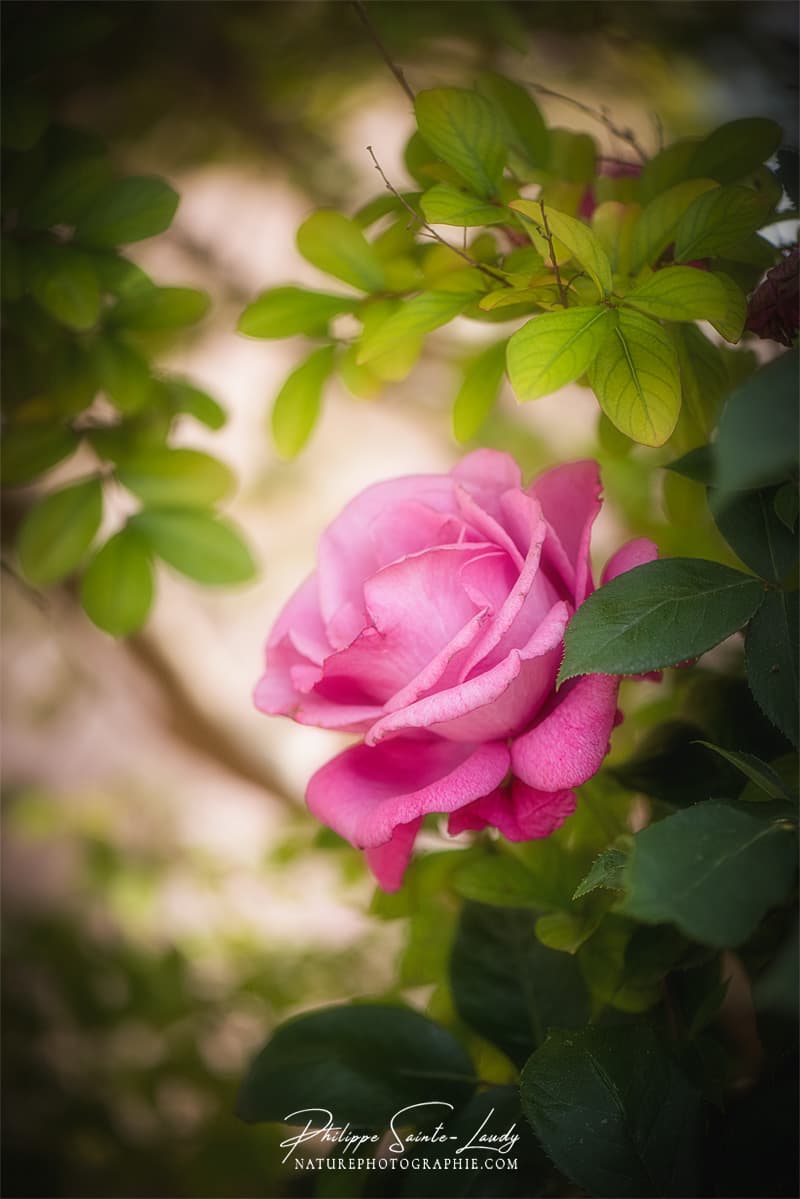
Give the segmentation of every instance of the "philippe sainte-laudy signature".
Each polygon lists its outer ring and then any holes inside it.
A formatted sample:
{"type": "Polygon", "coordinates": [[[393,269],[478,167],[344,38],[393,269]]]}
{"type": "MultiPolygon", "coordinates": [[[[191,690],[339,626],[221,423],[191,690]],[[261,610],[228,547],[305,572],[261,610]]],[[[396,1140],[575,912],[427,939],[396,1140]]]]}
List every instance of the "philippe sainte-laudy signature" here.
{"type": "MultiPolygon", "coordinates": [[[[389,1122],[387,1131],[389,1138],[382,1151],[400,1155],[424,1145],[446,1145],[457,1156],[469,1151],[507,1155],[520,1139],[514,1122],[503,1133],[486,1130],[496,1110],[492,1107],[480,1124],[464,1138],[447,1132],[444,1122],[440,1121],[433,1129],[422,1131],[408,1128],[418,1122],[419,1109],[437,1107],[455,1110],[450,1102],[433,1100],[406,1106],[393,1114],[389,1122]]],[[[302,1118],[306,1120],[305,1126],[281,1142],[280,1147],[287,1150],[282,1162],[288,1161],[300,1146],[312,1141],[327,1147],[337,1145],[339,1153],[356,1154],[370,1145],[376,1146],[384,1140],[384,1134],[352,1129],[350,1123],[336,1126],[333,1113],[327,1108],[307,1108],[287,1114],[285,1122],[298,1127],[302,1118]]]]}

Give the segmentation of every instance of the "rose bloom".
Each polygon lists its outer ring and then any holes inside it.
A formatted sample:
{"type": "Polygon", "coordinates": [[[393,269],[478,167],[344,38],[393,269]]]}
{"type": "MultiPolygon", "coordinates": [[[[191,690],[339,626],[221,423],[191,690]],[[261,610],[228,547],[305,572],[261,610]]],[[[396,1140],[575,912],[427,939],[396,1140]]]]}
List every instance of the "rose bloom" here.
{"type": "MultiPolygon", "coordinates": [[[[322,767],[310,780],[306,799],[313,814],[355,846],[365,850],[369,866],[384,890],[398,889],[424,815],[447,812],[449,833],[494,827],[512,841],[545,837],[558,828],[576,807],[574,788],[598,772],[617,718],[618,677],[589,674],[556,687],[565,627],[594,587],[589,557],[591,529],[602,503],[598,464],[587,460],[553,468],[524,487],[516,461],[504,453],[478,449],[447,474],[404,477],[373,485],[354,498],[321,537],[317,569],[287,602],[267,641],[266,670],[255,691],[255,705],[268,714],[287,714],[300,723],[360,734],[362,739],[322,767]]],[[[657,557],[651,541],[639,538],[623,546],[606,565],[603,581],[657,557]]]]}

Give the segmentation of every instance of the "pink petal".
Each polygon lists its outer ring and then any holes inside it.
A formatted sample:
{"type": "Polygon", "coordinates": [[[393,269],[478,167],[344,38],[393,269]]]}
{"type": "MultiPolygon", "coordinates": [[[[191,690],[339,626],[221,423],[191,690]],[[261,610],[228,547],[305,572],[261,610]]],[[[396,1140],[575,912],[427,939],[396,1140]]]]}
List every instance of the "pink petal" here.
{"type": "Polygon", "coordinates": [[[658,548],[655,543],[645,537],[629,541],[624,545],[609,559],[602,576],[602,583],[608,582],[614,578],[636,567],[657,559],[658,555],[658,548]]]}
{"type": "Polygon", "coordinates": [[[468,829],[478,830],[485,827],[496,827],[507,840],[518,842],[547,837],[563,824],[576,808],[576,797],[572,790],[546,792],[535,790],[514,777],[510,788],[499,789],[450,815],[447,831],[454,835],[468,829]]]}
{"type": "Polygon", "coordinates": [[[456,497],[460,512],[479,538],[490,542],[504,549],[519,570],[523,565],[523,557],[510,535],[499,522],[477,503],[464,487],[456,485],[456,497]]]}
{"type": "Polygon", "coordinates": [[[382,845],[366,849],[365,856],[369,867],[380,887],[387,892],[397,891],[402,884],[403,877],[410,860],[416,836],[422,821],[421,817],[413,821],[396,827],[390,840],[382,845]]]}
{"type": "Polygon", "coordinates": [[[426,730],[455,741],[477,741],[511,736],[531,720],[554,687],[569,610],[564,603],[557,603],[543,620],[527,644],[519,650],[513,649],[505,659],[486,672],[450,688],[423,698],[398,711],[389,713],[377,721],[366,735],[368,745],[376,745],[387,737],[406,730],[426,730]]]}
{"type": "Polygon", "coordinates": [[[302,644],[296,647],[318,665],[330,650],[320,612],[318,581],[317,575],[312,573],[296,590],[284,606],[271,629],[267,643],[267,650],[280,643],[287,635],[302,640],[302,644]]]}
{"type": "Polygon", "coordinates": [[[586,460],[552,468],[532,482],[528,489],[528,493],[540,501],[544,516],[564,551],[563,556],[553,545],[552,564],[563,572],[565,561],[571,564],[573,593],[576,605],[581,604],[592,589],[589,549],[592,526],[601,508],[601,484],[597,462],[586,460]]]}
{"type": "Polygon", "coordinates": [[[499,451],[484,448],[472,452],[463,457],[451,472],[452,477],[467,485],[473,493],[487,492],[497,494],[512,488],[521,488],[522,484],[519,466],[509,454],[499,451]]]}
{"type": "Polygon", "coordinates": [[[517,738],[512,747],[512,764],[515,775],[534,788],[545,791],[558,791],[572,788],[592,777],[600,767],[609,747],[609,740],[615,721],[617,696],[620,681],[618,677],[598,674],[584,676],[565,685],[557,695],[551,711],[528,732],[517,738]]]}
{"type": "Polygon", "coordinates": [[[310,780],[306,795],[308,806],[315,816],[357,847],[368,848],[385,845],[392,837],[398,825],[406,825],[431,812],[450,812],[494,789],[507,773],[509,761],[508,748],[500,742],[488,742],[480,746],[456,744],[439,740],[397,739],[375,748],[362,744],[349,748],[321,768],[310,780]]]}

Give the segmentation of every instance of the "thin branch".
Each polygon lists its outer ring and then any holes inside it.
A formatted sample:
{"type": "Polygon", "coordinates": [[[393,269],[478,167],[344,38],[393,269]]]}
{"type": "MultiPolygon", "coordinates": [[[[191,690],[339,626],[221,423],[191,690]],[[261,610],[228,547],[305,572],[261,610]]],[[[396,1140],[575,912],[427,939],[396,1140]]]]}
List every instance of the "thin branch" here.
{"type": "Polygon", "coordinates": [[[643,163],[648,161],[648,156],[639,143],[632,129],[619,127],[613,122],[606,108],[596,109],[578,100],[540,84],[533,83],[529,86],[539,93],[571,104],[585,114],[598,121],[606,127],[612,135],[625,142],[633,149],[643,163]]]}
{"type": "Polygon", "coordinates": [[[353,6],[364,27],[376,46],[393,75],[413,105],[415,101],[415,96],[402,70],[392,59],[387,49],[368,16],[363,0],[352,0],[353,6]]]}
{"type": "Polygon", "coordinates": [[[551,261],[557,284],[561,303],[564,308],[568,307],[566,292],[563,281],[561,277],[556,255],[554,248],[552,234],[550,230],[545,211],[544,201],[539,199],[539,204],[542,216],[543,226],[543,235],[547,241],[551,257],[551,261]]]}
{"type": "Polygon", "coordinates": [[[371,145],[366,148],[373,162],[375,168],[381,177],[388,191],[397,198],[414,219],[431,237],[466,261],[470,265],[505,286],[510,286],[507,279],[489,267],[475,259],[466,252],[448,242],[435,231],[415,210],[389,180],[379,163],[371,145]]]}

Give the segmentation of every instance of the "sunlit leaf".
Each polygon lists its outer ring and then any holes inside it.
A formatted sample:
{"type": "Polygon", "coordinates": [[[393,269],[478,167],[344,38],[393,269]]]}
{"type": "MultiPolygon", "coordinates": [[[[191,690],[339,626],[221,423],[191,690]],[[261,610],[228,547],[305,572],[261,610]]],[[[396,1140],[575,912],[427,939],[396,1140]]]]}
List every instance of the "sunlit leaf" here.
{"type": "Polygon", "coordinates": [[[175,569],[194,580],[207,585],[233,585],[251,580],[256,568],[250,552],[238,532],[226,520],[200,509],[163,509],[147,508],[136,514],[129,522],[142,536],[152,551],[175,569]]]}
{"type": "Polygon", "coordinates": [[[637,273],[645,264],[654,264],[674,239],[679,222],[692,203],[701,195],[718,187],[717,183],[708,179],[694,179],[681,182],[665,191],[660,192],[644,209],[634,231],[633,238],[631,267],[637,273]]]}
{"type": "Polygon", "coordinates": [[[420,201],[425,218],[431,223],[465,227],[502,224],[509,218],[503,208],[487,203],[479,197],[443,183],[436,185],[423,194],[420,201]]]}
{"type": "Polygon", "coordinates": [[[525,88],[494,72],[483,72],[478,78],[478,88],[495,106],[499,112],[504,138],[510,149],[533,166],[541,167],[546,166],[549,155],[549,137],[547,128],[538,106],[525,88]]]}
{"type": "Polygon", "coordinates": [[[663,445],[674,429],[680,412],[681,397],[677,358],[673,345],[666,331],[652,319],[629,309],[619,309],[617,323],[600,348],[589,370],[590,383],[603,410],[615,426],[634,441],[651,446],[663,445]]]}
{"type": "Polygon", "coordinates": [[[707,191],[695,199],[679,220],[675,233],[675,262],[683,262],[735,252],[741,240],[754,232],[762,222],[764,214],[761,199],[750,189],[734,186],[726,186],[707,191]]]}
{"type": "Polygon", "coordinates": [[[309,336],[324,334],[331,318],[344,312],[353,312],[356,302],[353,298],[312,291],[294,287],[281,287],[266,291],[246,307],[239,319],[237,327],[238,331],[248,336],[262,338],[281,338],[302,334],[309,336]]]}
{"type": "Polygon", "coordinates": [[[277,396],[272,409],[271,426],[275,444],[281,457],[292,459],[303,448],[315,425],[320,409],[322,389],[333,367],[335,347],[325,346],[311,353],[300,366],[290,373],[277,396]]]}
{"type": "Polygon", "coordinates": [[[462,88],[438,88],[417,93],[415,108],[420,135],[428,147],[444,162],[454,168],[477,195],[488,198],[495,194],[504,168],[507,152],[500,123],[493,105],[481,95],[462,88]]]}
{"type": "MultiPolygon", "coordinates": [[[[609,297],[613,284],[611,268],[607,254],[594,231],[582,222],[545,205],[545,214],[551,234],[569,250],[571,256],[586,272],[596,285],[601,298],[609,297]]],[[[536,221],[543,223],[541,208],[535,201],[519,200],[511,202],[510,207],[536,221]]]]}
{"type": "Polygon", "coordinates": [[[475,436],[494,405],[505,373],[506,341],[502,340],[489,347],[467,364],[453,408],[453,429],[456,439],[463,443],[475,436]]]}
{"type": "Polygon", "coordinates": [[[583,375],[615,330],[615,314],[603,305],[549,313],[536,317],[513,335],[508,344],[507,359],[509,378],[519,399],[534,399],[552,392],[583,375]]]}
{"type": "Polygon", "coordinates": [[[117,471],[118,480],[150,507],[211,506],[230,493],[235,485],[235,480],[230,469],[225,464],[205,453],[197,450],[164,446],[136,452],[127,457],[117,471]]]}
{"type": "Polygon", "coordinates": [[[323,209],[312,214],[299,228],[296,237],[298,248],[305,259],[319,269],[361,290],[369,292],[382,290],[385,284],[384,268],[376,251],[366,239],[356,222],[333,210],[323,209]]]}
{"type": "Polygon", "coordinates": [[[109,539],[95,555],[83,576],[80,593],[83,607],[90,619],[100,628],[116,637],[126,636],[138,630],[145,622],[153,601],[153,576],[150,552],[147,545],[133,527],[127,526],[109,539]]]}
{"type": "Polygon", "coordinates": [[[99,478],[91,477],[48,494],[27,513],[20,527],[17,539],[17,550],[22,570],[28,581],[37,586],[47,586],[65,577],[76,568],[88,549],[99,527],[102,515],[102,487],[99,478]]]}

